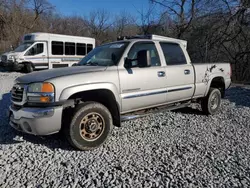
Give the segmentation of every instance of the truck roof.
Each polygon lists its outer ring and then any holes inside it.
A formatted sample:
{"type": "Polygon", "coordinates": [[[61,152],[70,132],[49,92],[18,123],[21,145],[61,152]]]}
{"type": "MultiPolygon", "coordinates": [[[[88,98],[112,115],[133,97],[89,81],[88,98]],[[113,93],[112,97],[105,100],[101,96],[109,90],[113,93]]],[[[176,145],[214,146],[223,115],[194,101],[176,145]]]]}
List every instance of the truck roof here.
{"type": "Polygon", "coordinates": [[[188,41],[179,39],[168,37],[157,35],[152,34],[150,35],[144,35],[128,36],[121,36],[117,38],[118,41],[123,40],[146,40],[150,41],[154,40],[155,41],[159,41],[172,42],[180,44],[186,49],[187,47],[187,42],[188,41]]]}

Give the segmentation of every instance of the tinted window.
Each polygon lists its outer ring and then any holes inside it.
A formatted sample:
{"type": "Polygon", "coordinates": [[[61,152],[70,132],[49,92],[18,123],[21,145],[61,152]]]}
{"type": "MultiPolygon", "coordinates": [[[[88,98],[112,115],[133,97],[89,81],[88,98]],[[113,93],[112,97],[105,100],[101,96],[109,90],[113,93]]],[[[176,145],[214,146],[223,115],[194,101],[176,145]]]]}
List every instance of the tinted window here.
{"type": "Polygon", "coordinates": [[[129,43],[130,42],[118,42],[116,43],[112,43],[99,46],[95,48],[82,59],[79,63],[79,65],[86,66],[110,66],[117,65],[121,58],[124,52],[124,51],[129,43]]]}
{"type": "Polygon", "coordinates": [[[38,43],[36,44],[31,48],[27,51],[25,55],[29,56],[34,55],[40,54],[43,53],[44,49],[44,44],[42,43],[38,43]]]}
{"type": "Polygon", "coordinates": [[[93,45],[91,44],[87,44],[87,53],[88,53],[93,49],[93,45]]]}
{"type": "Polygon", "coordinates": [[[53,41],[52,42],[52,54],[55,55],[63,55],[63,50],[64,52],[63,47],[63,42],[53,41]]]}
{"type": "Polygon", "coordinates": [[[75,55],[75,43],[71,43],[67,42],[65,44],[65,55],[75,55]]]}
{"type": "Polygon", "coordinates": [[[77,43],[77,55],[85,55],[86,53],[86,44],[82,43],[77,43]]]}
{"type": "MultiPolygon", "coordinates": [[[[148,50],[150,51],[151,59],[151,66],[159,66],[161,65],[158,53],[154,43],[137,43],[133,45],[128,54],[128,58],[131,59],[137,59],[137,53],[142,50],[148,50]]],[[[137,60],[133,60],[132,62],[132,66],[137,68],[138,64],[137,60]]]]}
{"type": "Polygon", "coordinates": [[[32,35],[31,37],[31,35],[28,35],[24,37],[24,40],[31,40],[32,35]]]}
{"type": "Polygon", "coordinates": [[[186,59],[182,50],[178,44],[172,43],[160,43],[161,46],[165,57],[166,63],[168,65],[179,65],[186,64],[186,59]]]}

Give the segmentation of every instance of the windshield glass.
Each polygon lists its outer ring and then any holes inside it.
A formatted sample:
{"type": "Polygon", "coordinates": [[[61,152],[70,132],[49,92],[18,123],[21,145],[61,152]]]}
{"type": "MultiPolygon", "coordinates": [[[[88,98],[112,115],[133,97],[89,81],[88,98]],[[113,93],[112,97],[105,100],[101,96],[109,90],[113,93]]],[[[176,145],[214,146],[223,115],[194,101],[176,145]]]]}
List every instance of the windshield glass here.
{"type": "Polygon", "coordinates": [[[123,53],[129,42],[116,42],[118,43],[107,44],[97,47],[94,49],[83,58],[78,64],[78,65],[82,65],[99,66],[108,66],[117,65],[117,64],[121,57],[123,53]]]}
{"type": "Polygon", "coordinates": [[[24,43],[17,47],[14,51],[15,52],[22,52],[26,50],[28,48],[34,43],[32,42],[26,42],[28,43],[24,43]]]}

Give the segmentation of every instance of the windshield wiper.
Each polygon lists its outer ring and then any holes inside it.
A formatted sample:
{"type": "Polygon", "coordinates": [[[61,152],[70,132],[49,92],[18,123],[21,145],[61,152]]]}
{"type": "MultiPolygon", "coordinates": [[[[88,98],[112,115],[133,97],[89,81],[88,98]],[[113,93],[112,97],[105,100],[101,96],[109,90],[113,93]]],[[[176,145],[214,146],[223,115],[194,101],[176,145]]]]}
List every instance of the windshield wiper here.
{"type": "Polygon", "coordinates": [[[99,64],[95,62],[89,62],[85,64],[84,65],[99,66],[99,64]]]}

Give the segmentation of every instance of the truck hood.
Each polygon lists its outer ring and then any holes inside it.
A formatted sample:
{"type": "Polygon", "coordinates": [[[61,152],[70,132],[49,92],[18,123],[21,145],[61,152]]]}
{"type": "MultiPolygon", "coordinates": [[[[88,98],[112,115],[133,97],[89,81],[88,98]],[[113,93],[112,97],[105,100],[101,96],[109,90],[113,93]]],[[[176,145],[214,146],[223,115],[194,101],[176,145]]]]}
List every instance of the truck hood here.
{"type": "Polygon", "coordinates": [[[56,68],[55,69],[39,71],[31,73],[28,74],[17,78],[16,81],[16,82],[21,83],[26,83],[43,82],[50,79],[59,77],[71,75],[76,74],[91,72],[104,71],[105,71],[107,67],[101,66],[73,66],[75,67],[56,68]]]}

